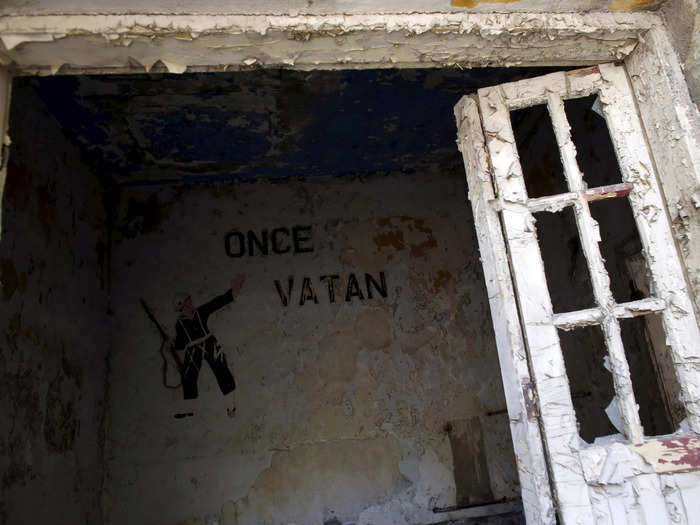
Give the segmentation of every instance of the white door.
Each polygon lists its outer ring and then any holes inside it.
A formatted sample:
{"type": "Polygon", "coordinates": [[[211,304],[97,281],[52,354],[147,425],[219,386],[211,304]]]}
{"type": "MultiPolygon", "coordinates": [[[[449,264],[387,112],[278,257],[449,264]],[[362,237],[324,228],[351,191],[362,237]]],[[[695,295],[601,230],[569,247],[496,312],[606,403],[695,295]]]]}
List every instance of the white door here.
{"type": "Polygon", "coordinates": [[[586,69],[558,73],[481,89],[476,95],[464,97],[455,108],[459,147],[463,154],[494,325],[526,515],[528,523],[556,523],[556,514],[564,525],[596,523],[626,524],[700,523],[700,474],[692,472],[700,466],[700,375],[700,333],[656,176],[625,70],[620,66],[606,64],[586,69]],[[619,319],[655,313],[660,314],[686,411],[688,431],[664,437],[644,437],[620,332],[619,319]],[[621,422],[621,435],[602,444],[588,444],[579,437],[558,331],[599,324],[604,336],[621,422]],[[533,212],[556,212],[572,207],[580,242],[587,264],[596,305],[592,308],[555,314],[552,309],[533,212]],[[622,304],[615,303],[599,246],[601,240],[597,224],[590,214],[588,202],[604,198],[629,198],[644,252],[653,292],[649,297],[622,304]],[[544,103],[551,119],[569,192],[540,198],[528,198],[510,119],[510,111],[544,103]],[[613,186],[589,188],[578,166],[563,100],[598,95],[624,181],[613,186]]]}

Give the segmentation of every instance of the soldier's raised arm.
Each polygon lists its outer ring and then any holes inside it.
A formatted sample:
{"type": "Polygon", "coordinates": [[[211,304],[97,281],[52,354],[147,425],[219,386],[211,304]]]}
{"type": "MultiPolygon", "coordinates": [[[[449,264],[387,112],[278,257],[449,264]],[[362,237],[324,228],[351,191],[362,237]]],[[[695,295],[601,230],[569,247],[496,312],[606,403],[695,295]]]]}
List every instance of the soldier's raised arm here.
{"type": "Polygon", "coordinates": [[[231,282],[231,288],[225,293],[214,298],[197,309],[200,315],[205,319],[214,312],[232,302],[236,296],[240,293],[245,277],[241,274],[238,274],[231,282]]]}

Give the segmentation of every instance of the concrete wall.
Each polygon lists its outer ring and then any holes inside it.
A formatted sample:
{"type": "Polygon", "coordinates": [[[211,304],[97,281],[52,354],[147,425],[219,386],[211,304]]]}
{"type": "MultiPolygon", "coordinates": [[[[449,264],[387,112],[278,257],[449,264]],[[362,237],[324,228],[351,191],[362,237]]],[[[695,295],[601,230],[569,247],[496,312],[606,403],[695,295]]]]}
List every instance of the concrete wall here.
{"type": "Polygon", "coordinates": [[[14,139],[4,197],[0,265],[2,288],[0,302],[0,429],[0,522],[8,524],[45,523],[102,523],[99,497],[102,481],[102,424],[108,342],[106,326],[107,303],[105,261],[104,215],[101,192],[95,178],[83,164],[77,151],[69,144],[32,89],[16,89],[10,128],[14,139]]]}
{"type": "Polygon", "coordinates": [[[684,67],[685,78],[693,101],[697,104],[700,99],[700,15],[697,0],[679,0],[675,2],[668,2],[661,11],[675,49],[684,67]]]}
{"type": "MultiPolygon", "coordinates": [[[[406,175],[334,178],[306,181],[240,183],[127,189],[122,192],[114,262],[114,339],[111,371],[105,512],[107,523],[393,523],[428,523],[442,521],[431,508],[518,496],[517,477],[483,279],[462,173],[436,170],[406,175]],[[236,415],[228,417],[234,394],[223,396],[207,363],[201,368],[198,399],[184,400],[182,390],[163,386],[159,335],[138,302],[143,297],[168,332],[174,336],[176,316],[171,303],[175,291],[190,291],[196,306],[227,290],[233,275],[245,274],[242,292],[232,304],[213,314],[208,325],[222,346],[236,380],[236,415]],[[233,257],[226,253],[225,236],[231,231],[257,231],[310,225],[313,240],[299,244],[306,252],[233,257]],[[374,288],[369,300],[364,274],[386,279],[386,298],[374,288]],[[320,276],[338,274],[333,302],[320,276]],[[347,293],[349,275],[356,275],[363,298],[347,293]],[[289,275],[295,281],[286,307],[276,287],[276,279],[287,296],[289,275]],[[307,290],[300,306],[304,278],[309,277],[316,299],[307,290]]],[[[171,365],[166,380],[177,385],[178,377],[171,365]]],[[[291,245],[282,233],[280,251],[291,245]]],[[[234,256],[240,251],[236,240],[229,249],[234,256]]]]}

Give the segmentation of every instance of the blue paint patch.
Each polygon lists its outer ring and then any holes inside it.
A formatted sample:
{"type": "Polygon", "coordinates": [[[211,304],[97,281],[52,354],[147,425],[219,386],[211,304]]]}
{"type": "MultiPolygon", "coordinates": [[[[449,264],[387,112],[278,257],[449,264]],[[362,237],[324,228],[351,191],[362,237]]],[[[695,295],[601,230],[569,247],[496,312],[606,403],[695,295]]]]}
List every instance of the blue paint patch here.
{"type": "Polygon", "coordinates": [[[265,70],[210,74],[107,76],[16,78],[14,89],[35,89],[71,140],[83,150],[85,159],[97,172],[113,176],[122,185],[198,183],[269,178],[336,176],[362,176],[393,172],[415,172],[435,166],[461,170],[461,158],[456,147],[453,107],[462,95],[473,92],[479,87],[539,75],[552,70],[529,68],[465,70],[439,69],[300,72],[288,70],[265,70]]]}

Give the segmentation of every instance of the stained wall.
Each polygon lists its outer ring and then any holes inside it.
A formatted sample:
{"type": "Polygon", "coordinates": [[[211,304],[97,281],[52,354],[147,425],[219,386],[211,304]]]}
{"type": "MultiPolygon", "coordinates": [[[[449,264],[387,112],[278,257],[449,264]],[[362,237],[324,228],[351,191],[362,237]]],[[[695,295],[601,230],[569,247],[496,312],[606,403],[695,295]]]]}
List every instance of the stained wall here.
{"type": "Polygon", "coordinates": [[[28,523],[102,523],[99,495],[102,487],[103,421],[109,341],[107,331],[108,282],[105,219],[102,190],[94,173],[86,166],[78,150],[67,139],[34,90],[16,90],[11,121],[12,146],[2,209],[3,220],[0,247],[0,278],[2,284],[0,302],[0,486],[0,521],[9,525],[28,523]]]}
{"type": "MultiPolygon", "coordinates": [[[[435,169],[413,174],[384,174],[372,176],[130,189],[123,194],[114,263],[114,332],[110,390],[106,507],[107,523],[221,522],[226,523],[428,523],[442,521],[431,509],[455,505],[460,488],[451,442],[457,439],[472,447],[460,468],[485,478],[471,481],[473,502],[518,498],[517,478],[479,258],[461,173],[435,169]],[[142,310],[138,299],[144,298],[169,334],[174,335],[177,316],[171,304],[176,291],[189,291],[197,306],[226,291],[233,276],[245,274],[243,289],[235,301],[212,315],[208,326],[221,344],[238,386],[233,394],[222,395],[210,367],[204,363],[198,380],[199,398],[185,401],[182,390],[164,388],[159,334],[142,310]],[[270,234],[278,228],[279,253],[242,250],[236,233],[270,234]],[[128,212],[146,201],[154,215],[138,225],[128,212]],[[295,251],[294,227],[305,228],[295,251]],[[228,414],[235,394],[235,416],[228,414]],[[376,281],[367,286],[366,274],[376,281]]],[[[178,384],[171,358],[167,381],[178,384]]]]}

